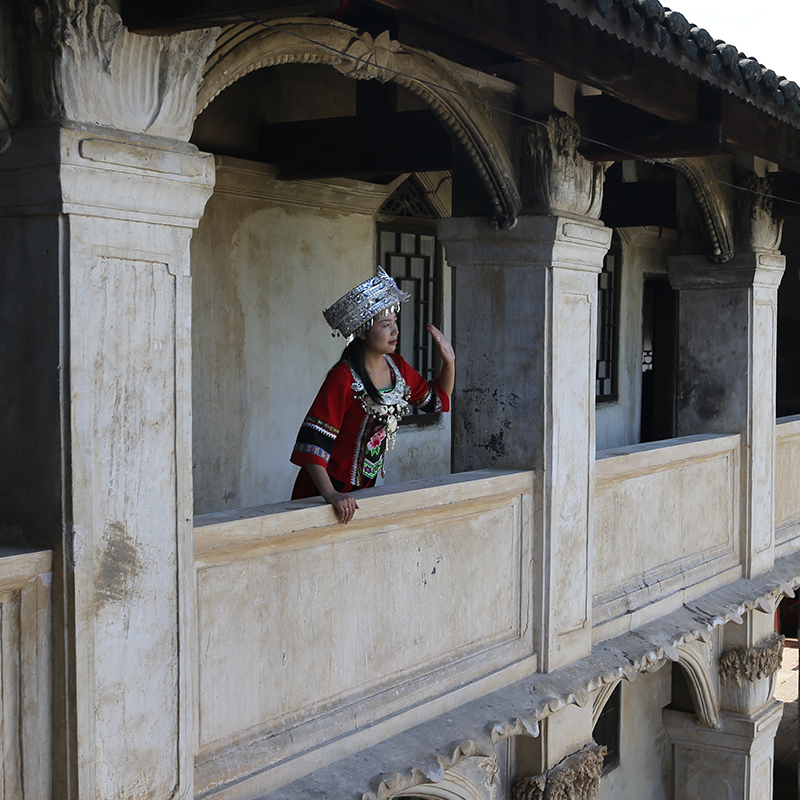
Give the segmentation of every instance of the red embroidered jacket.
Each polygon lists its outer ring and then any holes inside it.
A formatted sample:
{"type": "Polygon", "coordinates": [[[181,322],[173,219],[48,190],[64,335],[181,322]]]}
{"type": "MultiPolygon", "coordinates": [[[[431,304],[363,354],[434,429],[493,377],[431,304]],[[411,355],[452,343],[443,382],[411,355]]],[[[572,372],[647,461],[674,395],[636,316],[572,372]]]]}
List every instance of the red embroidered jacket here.
{"type": "MultiPolygon", "coordinates": [[[[302,466],[307,463],[318,464],[326,468],[331,477],[343,483],[346,490],[374,479],[381,472],[387,441],[387,418],[368,416],[354,390],[354,375],[346,362],[340,360],[329,372],[300,428],[291,458],[292,463],[302,466]]],[[[386,356],[401,376],[407,387],[405,398],[407,403],[427,412],[449,411],[449,397],[436,383],[427,381],[400,356],[393,354],[386,356]]]]}

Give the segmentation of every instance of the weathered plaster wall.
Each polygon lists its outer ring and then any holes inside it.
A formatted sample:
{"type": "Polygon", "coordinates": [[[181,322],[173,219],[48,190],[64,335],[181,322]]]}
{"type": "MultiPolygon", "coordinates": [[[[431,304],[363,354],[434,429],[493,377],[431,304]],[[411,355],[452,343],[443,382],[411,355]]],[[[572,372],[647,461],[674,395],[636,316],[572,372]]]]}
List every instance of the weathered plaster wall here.
{"type": "Polygon", "coordinates": [[[598,451],[638,443],[640,439],[641,409],[642,315],[644,277],[652,275],[666,275],[666,257],[673,252],[675,244],[675,232],[654,228],[619,229],[621,256],[619,322],[619,365],[618,400],[596,404],[596,446],[598,451]]]}
{"type": "MultiPolygon", "coordinates": [[[[277,183],[269,166],[230,159],[218,159],[217,187],[192,243],[193,307],[193,453],[195,514],[287,500],[298,469],[288,462],[297,430],[327,371],[340,356],[345,340],[333,337],[320,311],[374,271],[376,225],[375,214],[395,185],[381,186],[353,181],[277,183]]],[[[436,427],[403,429],[386,463],[393,482],[449,472],[449,422],[436,427]]]]}
{"type": "Polygon", "coordinates": [[[622,682],[620,742],[620,764],[602,778],[596,800],[610,800],[618,798],[646,798],[650,800],[666,800],[671,797],[671,762],[670,745],[663,727],[661,716],[662,708],[671,701],[671,668],[667,666],[654,673],[642,674],[632,683],[622,682]]]}

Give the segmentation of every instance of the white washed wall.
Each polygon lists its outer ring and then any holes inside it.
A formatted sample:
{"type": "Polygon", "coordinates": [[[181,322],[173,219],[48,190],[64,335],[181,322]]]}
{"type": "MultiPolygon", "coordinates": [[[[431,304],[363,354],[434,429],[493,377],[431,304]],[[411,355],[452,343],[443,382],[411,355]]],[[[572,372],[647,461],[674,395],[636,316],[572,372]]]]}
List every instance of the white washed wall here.
{"type": "Polygon", "coordinates": [[[597,453],[594,501],[593,616],[595,642],[638,626],[731,579],[740,568],[740,436],[692,436],[597,453]]]}
{"type": "Polygon", "coordinates": [[[369,490],[361,498],[357,518],[345,527],[337,523],[333,510],[316,500],[281,504],[235,513],[209,514],[195,519],[199,633],[198,686],[200,728],[196,792],[236,777],[251,777],[250,796],[385,737],[535,670],[531,602],[532,474],[487,471],[407,484],[401,492],[387,488],[369,490]],[[267,764],[276,767],[269,775],[257,776],[267,764]],[[335,738],[349,735],[349,745],[335,738]]]}
{"type": "MultiPolygon", "coordinates": [[[[196,514],[288,500],[298,468],[288,463],[297,430],[329,368],[338,360],[345,340],[333,337],[320,312],[357,283],[374,274],[376,213],[396,184],[385,186],[347,180],[290,182],[275,180],[275,169],[267,165],[217,157],[217,186],[191,244],[193,285],[193,452],[195,510],[196,514]]],[[[450,472],[449,417],[441,425],[426,429],[404,429],[387,461],[388,479],[394,482],[450,472]]]]}
{"type": "Polygon", "coordinates": [[[797,539],[800,535],[800,416],[781,418],[776,427],[775,515],[776,557],[782,556],[793,550],[797,544],[797,539]]]}

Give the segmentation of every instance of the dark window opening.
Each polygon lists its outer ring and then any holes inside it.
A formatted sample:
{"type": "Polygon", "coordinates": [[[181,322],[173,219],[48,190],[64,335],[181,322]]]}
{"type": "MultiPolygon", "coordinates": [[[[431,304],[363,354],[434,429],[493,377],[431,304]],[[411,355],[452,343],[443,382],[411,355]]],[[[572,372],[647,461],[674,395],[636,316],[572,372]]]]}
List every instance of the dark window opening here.
{"type": "Polygon", "coordinates": [[[611,250],[605,257],[602,271],[598,274],[597,337],[596,377],[596,402],[617,400],[618,350],[619,278],[619,254],[611,250]]]}
{"type": "Polygon", "coordinates": [[[666,278],[646,278],[644,284],[642,342],[642,374],[640,439],[642,443],[672,438],[675,431],[675,401],[676,379],[675,365],[676,317],[677,306],[675,294],[666,278]]]}
{"type": "Polygon", "coordinates": [[[604,774],[620,764],[620,736],[621,714],[621,684],[619,682],[601,711],[593,731],[593,737],[596,743],[605,746],[607,750],[603,768],[604,774]]]}

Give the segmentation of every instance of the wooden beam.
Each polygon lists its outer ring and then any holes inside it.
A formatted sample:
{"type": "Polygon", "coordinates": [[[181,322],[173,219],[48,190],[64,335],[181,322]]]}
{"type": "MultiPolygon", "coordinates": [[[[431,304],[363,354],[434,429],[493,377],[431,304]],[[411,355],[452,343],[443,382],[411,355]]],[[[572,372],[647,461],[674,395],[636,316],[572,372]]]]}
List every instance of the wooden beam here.
{"type": "Polygon", "coordinates": [[[450,169],[452,165],[452,142],[447,132],[430,111],[410,111],[406,112],[362,117],[356,116],[263,126],[261,133],[261,160],[279,165],[279,179],[299,179],[373,176],[450,169]]]}
{"type": "Polygon", "coordinates": [[[526,60],[581,82],[601,89],[611,95],[671,121],[692,125],[699,121],[697,106],[698,82],[686,73],[601,31],[543,0],[494,0],[490,3],[471,0],[450,0],[446,3],[433,3],[428,0],[360,0],[365,4],[385,8],[406,19],[475,41],[522,60],[526,60]]]}
{"type": "Polygon", "coordinates": [[[600,218],[606,226],[614,228],[624,227],[655,226],[677,228],[676,182],[673,180],[625,183],[617,182],[607,182],[604,188],[603,204],[600,218]]]}
{"type": "Polygon", "coordinates": [[[773,216],[777,219],[800,219],[800,175],[790,172],[776,172],[769,174],[772,195],[779,199],[773,201],[773,216]]]}
{"type": "Polygon", "coordinates": [[[308,14],[323,16],[333,15],[339,4],[339,0],[224,0],[224,4],[214,0],[121,0],[121,15],[124,23],[132,32],[145,35],[167,34],[188,30],[243,22],[243,16],[261,20],[268,20],[308,14]]]}

